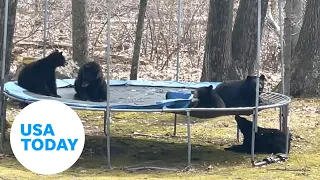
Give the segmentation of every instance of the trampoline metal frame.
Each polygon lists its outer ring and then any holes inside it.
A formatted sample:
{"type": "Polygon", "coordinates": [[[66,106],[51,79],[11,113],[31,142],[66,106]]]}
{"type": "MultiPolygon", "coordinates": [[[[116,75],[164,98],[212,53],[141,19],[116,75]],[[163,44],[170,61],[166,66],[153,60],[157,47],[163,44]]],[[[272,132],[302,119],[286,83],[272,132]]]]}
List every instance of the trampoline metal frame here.
{"type": "MultiPolygon", "coordinates": [[[[266,109],[279,107],[280,109],[279,117],[280,125],[280,129],[286,133],[287,140],[286,143],[286,151],[285,155],[288,156],[289,124],[289,104],[292,100],[286,95],[275,93],[288,99],[285,102],[266,106],[258,106],[258,92],[256,98],[256,103],[255,107],[231,108],[188,108],[166,109],[112,109],[108,108],[110,104],[109,99],[107,99],[107,109],[95,108],[82,108],[72,107],[70,108],[81,110],[104,111],[104,133],[107,137],[107,145],[108,167],[111,168],[110,151],[110,112],[172,112],[170,113],[179,112],[186,112],[187,118],[187,130],[188,138],[187,136],[188,158],[188,166],[191,165],[191,139],[190,116],[190,112],[195,110],[198,111],[237,111],[252,110],[254,115],[252,133],[256,132],[258,116],[258,110],[262,109],[266,109]]],[[[1,129],[0,147],[2,150],[5,137],[6,113],[7,100],[5,97],[16,100],[21,101],[21,100],[5,93],[3,89],[5,81],[5,72],[7,32],[8,12],[8,0],[5,0],[4,31],[2,63],[1,89],[0,96],[0,106],[2,126],[1,129]]],[[[110,17],[112,1],[108,0],[107,21],[107,45],[106,50],[107,72],[107,88],[108,86],[107,95],[109,97],[110,77],[110,27],[110,17]]],[[[260,58],[260,53],[261,13],[261,0],[258,0],[258,13],[257,54],[256,67],[257,73],[259,76],[260,58]]],[[[178,17],[178,34],[177,45],[180,46],[180,36],[182,0],[179,0],[178,9],[179,12],[178,17]]],[[[257,165],[254,160],[254,134],[252,137],[252,142],[251,161],[253,166],[257,165]]],[[[45,8],[44,29],[47,29],[47,15],[48,17],[47,8],[47,0],[45,0],[45,8]]],[[[179,52],[180,48],[178,48],[177,59],[177,68],[176,81],[179,81],[179,52]]],[[[280,34],[281,54],[283,50],[283,41],[282,24],[280,24],[280,34]]],[[[279,6],[279,11],[280,23],[282,22],[282,13],[281,0],[278,0],[279,6]]],[[[282,54],[281,59],[282,66],[281,70],[282,80],[284,79],[283,56],[282,54]]],[[[257,78],[257,85],[256,90],[259,91],[259,78],[257,78]]],[[[177,114],[175,114],[175,126],[174,130],[176,133],[176,122],[177,114]]],[[[44,37],[46,42],[46,31],[44,31],[44,37]]],[[[282,92],[284,92],[284,85],[282,82],[282,92]]],[[[45,52],[46,45],[44,45],[44,54],[45,52]]],[[[237,130],[237,139],[239,134],[237,130]]]]}
{"type": "MultiPolygon", "coordinates": [[[[168,113],[183,112],[187,112],[187,120],[186,118],[187,124],[187,151],[188,161],[187,163],[189,167],[191,164],[191,150],[192,152],[191,143],[191,119],[190,112],[193,111],[204,111],[202,112],[211,111],[249,111],[253,111],[253,115],[256,111],[256,107],[243,107],[239,108],[187,108],[153,109],[109,109],[109,113],[112,112],[164,112],[168,113]]],[[[273,108],[280,108],[280,115],[281,119],[284,123],[281,125],[287,125],[288,123],[288,106],[291,101],[290,98],[282,94],[270,92],[268,93],[272,94],[277,95],[287,100],[276,104],[259,106],[257,110],[263,110],[273,108]]],[[[110,138],[110,114],[108,117],[108,113],[105,108],[92,108],[74,107],[73,105],[72,109],[79,110],[102,111],[104,112],[104,135],[108,138],[110,138]]],[[[108,167],[112,169],[111,163],[110,148],[110,140],[107,139],[107,145],[108,167]]],[[[21,102],[21,100],[15,97],[4,92],[5,96],[11,99],[16,100],[21,102]]],[[[289,131],[287,131],[286,151],[286,157],[288,154],[288,139],[289,131]]],[[[22,101],[27,103],[31,103],[34,101],[22,101]]],[[[257,163],[253,161],[253,166],[257,163]]],[[[5,104],[7,103],[7,99],[5,99],[5,104]]],[[[5,125],[5,121],[1,124],[5,125]]],[[[286,128],[283,126],[282,129],[286,128]]],[[[4,118],[5,120],[5,113],[4,118]]]]}

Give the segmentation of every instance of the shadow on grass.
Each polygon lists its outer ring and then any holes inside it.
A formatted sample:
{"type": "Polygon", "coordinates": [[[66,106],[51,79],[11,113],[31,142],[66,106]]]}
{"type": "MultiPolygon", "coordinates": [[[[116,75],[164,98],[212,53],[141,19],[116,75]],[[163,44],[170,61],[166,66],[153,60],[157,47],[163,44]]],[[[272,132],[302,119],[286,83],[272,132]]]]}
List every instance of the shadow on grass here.
{"type": "MultiPolygon", "coordinates": [[[[163,139],[147,138],[115,137],[111,137],[111,165],[117,169],[119,168],[130,167],[139,164],[139,167],[144,166],[153,166],[184,169],[187,165],[187,143],[179,143],[163,142],[163,139]]],[[[246,163],[249,161],[249,155],[239,154],[232,153],[224,150],[223,147],[211,145],[192,144],[192,164],[195,166],[207,168],[209,165],[230,166],[246,163]]],[[[101,171],[106,168],[107,162],[107,152],[106,143],[107,145],[106,137],[102,136],[86,136],[86,143],[82,154],[78,161],[67,171],[63,173],[74,173],[78,171],[85,170],[89,173],[97,173],[94,171],[101,171]]],[[[6,162],[0,159],[0,167],[13,168],[17,170],[28,171],[28,170],[21,166],[19,162],[14,158],[5,158],[6,162]]]]}

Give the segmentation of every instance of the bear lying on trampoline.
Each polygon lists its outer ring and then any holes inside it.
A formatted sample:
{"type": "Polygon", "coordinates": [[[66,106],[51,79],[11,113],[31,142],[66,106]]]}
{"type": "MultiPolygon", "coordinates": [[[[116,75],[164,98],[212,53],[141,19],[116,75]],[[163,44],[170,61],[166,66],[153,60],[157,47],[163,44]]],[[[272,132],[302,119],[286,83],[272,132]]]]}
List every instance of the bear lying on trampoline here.
{"type": "MultiPolygon", "coordinates": [[[[286,134],[277,129],[266,128],[258,127],[257,131],[255,135],[255,152],[258,153],[265,153],[270,154],[285,153],[286,135],[286,134]]],[[[231,151],[241,153],[245,153],[249,154],[251,153],[252,131],[252,122],[236,114],[235,119],[236,121],[240,130],[243,135],[243,141],[242,145],[235,145],[228,148],[225,148],[226,151],[231,151]]],[[[288,152],[289,154],[291,143],[291,133],[289,136],[288,152]]]]}
{"type": "Polygon", "coordinates": [[[105,79],[103,75],[101,66],[97,63],[93,61],[92,62],[88,62],[81,66],[78,72],[78,75],[75,81],[74,86],[76,93],[73,98],[80,100],[85,101],[101,102],[106,100],[107,96],[107,85],[105,79]]]}
{"type": "Polygon", "coordinates": [[[21,71],[19,74],[18,79],[18,85],[23,88],[31,92],[38,94],[49,96],[58,97],[62,97],[57,94],[57,90],[55,72],[56,68],[61,66],[65,66],[66,62],[66,58],[61,54],[63,53],[56,50],[50,54],[46,57],[26,65],[21,71]]]}
{"type": "Polygon", "coordinates": [[[213,88],[213,86],[211,85],[207,87],[200,87],[193,91],[193,97],[190,103],[189,107],[192,108],[224,108],[226,107],[224,102],[223,101],[213,88]]]}
{"type": "MultiPolygon", "coordinates": [[[[237,80],[224,82],[220,84],[214,89],[216,93],[220,96],[224,103],[227,108],[232,107],[252,107],[255,105],[256,87],[257,80],[257,76],[247,76],[247,78],[243,80],[237,80]]],[[[264,86],[265,76],[262,74],[259,78],[259,95],[263,92],[264,86]]],[[[262,102],[260,98],[259,100],[259,104],[263,103],[262,102]]]]}
{"type": "MultiPolygon", "coordinates": [[[[190,103],[189,108],[208,108],[243,107],[251,107],[255,105],[256,80],[256,76],[247,76],[247,78],[243,80],[229,81],[219,84],[214,90],[212,85],[205,87],[200,87],[193,91],[193,98],[190,103]]],[[[263,92],[264,86],[265,76],[261,74],[259,82],[259,95],[263,92]]],[[[263,102],[259,99],[260,104],[263,102]]]]}

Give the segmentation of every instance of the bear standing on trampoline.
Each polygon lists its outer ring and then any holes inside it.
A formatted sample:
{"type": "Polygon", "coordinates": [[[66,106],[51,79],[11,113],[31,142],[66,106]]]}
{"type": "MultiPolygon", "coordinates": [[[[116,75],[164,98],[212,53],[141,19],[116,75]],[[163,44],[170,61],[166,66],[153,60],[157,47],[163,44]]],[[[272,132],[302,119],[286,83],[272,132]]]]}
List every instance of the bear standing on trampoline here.
{"type": "Polygon", "coordinates": [[[190,103],[189,107],[192,108],[225,108],[225,104],[218,94],[214,90],[212,85],[211,85],[207,87],[201,87],[196,89],[193,93],[193,97],[190,103]]]}
{"type": "Polygon", "coordinates": [[[57,94],[57,90],[55,72],[56,68],[61,66],[65,66],[66,62],[66,58],[61,54],[63,53],[56,50],[44,58],[26,65],[21,71],[19,74],[18,79],[18,85],[23,88],[31,92],[38,94],[49,96],[58,97],[62,97],[57,94]]]}
{"type": "MultiPolygon", "coordinates": [[[[258,131],[255,135],[255,152],[260,153],[266,153],[270,154],[285,153],[286,135],[286,134],[277,129],[267,128],[258,127],[258,131]]],[[[236,114],[235,119],[236,121],[240,130],[243,135],[243,141],[242,145],[236,145],[232,146],[229,148],[225,148],[226,151],[230,151],[249,154],[251,153],[252,131],[252,121],[248,121],[247,119],[242,117],[236,114]]],[[[291,143],[291,135],[290,133],[288,148],[288,152],[289,154],[291,143]]]]}
{"type": "MultiPolygon", "coordinates": [[[[255,104],[257,76],[247,76],[247,78],[243,80],[228,81],[220,84],[215,88],[215,92],[219,95],[225,104],[226,108],[233,107],[253,107],[255,104]]],[[[265,75],[261,75],[259,78],[259,95],[261,94],[264,88],[265,75]]],[[[262,103],[261,99],[259,99],[259,103],[262,103]]]]}
{"type": "Polygon", "coordinates": [[[101,66],[97,63],[93,61],[92,62],[88,62],[83,65],[78,71],[78,75],[75,81],[74,86],[76,93],[73,98],[84,101],[88,101],[101,102],[106,100],[107,96],[107,85],[104,77],[102,71],[101,66]]]}

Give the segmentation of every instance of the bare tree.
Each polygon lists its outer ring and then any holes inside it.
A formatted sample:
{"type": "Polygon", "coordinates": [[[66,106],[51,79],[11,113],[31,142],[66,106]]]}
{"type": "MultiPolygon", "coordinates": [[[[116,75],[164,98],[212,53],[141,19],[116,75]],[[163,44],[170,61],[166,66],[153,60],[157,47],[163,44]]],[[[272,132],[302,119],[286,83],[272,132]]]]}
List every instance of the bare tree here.
{"type": "MultiPolygon", "coordinates": [[[[229,79],[240,79],[244,78],[248,75],[252,75],[254,73],[254,69],[256,60],[257,50],[257,23],[258,25],[257,16],[257,0],[241,0],[239,6],[236,17],[232,34],[232,57],[233,59],[231,67],[229,69],[229,79]]],[[[268,0],[263,0],[261,6],[261,33],[268,6],[268,0]]]]}
{"type": "MultiPolygon", "coordinates": [[[[16,16],[16,12],[18,0],[10,0],[12,1],[8,1],[8,21],[7,26],[8,24],[7,31],[7,35],[5,61],[6,59],[5,66],[5,76],[6,78],[9,73],[10,68],[12,61],[11,54],[13,46],[13,37],[14,33],[16,16]]],[[[4,28],[4,14],[5,4],[5,0],[1,0],[0,3],[0,39],[3,40],[4,31],[3,26],[4,28]]],[[[1,57],[2,58],[3,52],[2,53],[3,45],[3,41],[1,41],[0,46],[0,59],[1,57]]],[[[0,67],[2,70],[2,59],[1,60],[0,67]]],[[[2,104],[1,107],[2,108],[7,108],[2,104]]],[[[2,103],[2,98],[4,97],[1,97],[1,101],[0,103],[2,103]]],[[[0,128],[1,126],[1,119],[0,121],[0,128]]],[[[2,128],[1,132],[3,130],[2,128]]]]}
{"type": "Polygon", "coordinates": [[[222,81],[226,80],[227,72],[230,63],[231,57],[230,51],[231,47],[232,18],[233,16],[233,0],[222,1],[220,0],[210,0],[210,6],[207,25],[207,30],[205,46],[205,51],[203,63],[202,74],[200,81],[222,81]]]}
{"type": "MultiPolygon", "coordinates": [[[[5,74],[8,75],[10,68],[11,63],[12,61],[11,54],[13,46],[13,37],[15,28],[16,12],[16,11],[18,0],[10,0],[8,6],[8,26],[7,33],[8,31],[7,41],[6,48],[7,46],[6,53],[6,65],[5,74]]],[[[4,14],[4,10],[5,0],[1,0],[0,3],[0,39],[3,40],[4,14]]],[[[1,40],[0,47],[0,58],[2,57],[2,53],[3,43],[1,40]]],[[[2,64],[1,62],[0,66],[0,68],[2,64]]]]}
{"type": "Polygon", "coordinates": [[[320,40],[319,42],[320,34],[320,0],[308,0],[304,17],[303,25],[302,25],[298,41],[294,51],[292,67],[292,75],[290,92],[292,96],[309,97],[319,96],[320,82],[319,80],[320,76],[320,58],[319,54],[320,48],[320,40]]]}
{"type": "MultiPolygon", "coordinates": [[[[232,19],[233,1],[210,1],[210,8],[208,22],[203,70],[202,74],[201,81],[222,81],[230,79],[239,79],[244,78],[248,75],[253,74],[256,60],[257,48],[257,0],[241,0],[240,2],[235,21],[233,31],[231,31],[232,27],[232,19]],[[230,41],[232,41],[232,48],[230,45],[230,41]],[[232,51],[232,57],[230,54],[232,51]]],[[[268,4],[268,0],[262,1],[261,23],[263,26],[268,4]]]]}
{"type": "MultiPolygon", "coordinates": [[[[293,0],[291,1],[292,5],[291,9],[291,14],[292,32],[292,45],[293,49],[294,47],[297,43],[299,37],[299,33],[301,28],[303,17],[303,12],[305,0],[293,0]]],[[[288,3],[286,0],[286,4],[288,3]]]]}
{"type": "Polygon", "coordinates": [[[293,2],[291,1],[286,1],[285,8],[284,28],[284,42],[283,46],[284,46],[283,52],[284,60],[284,68],[285,72],[284,77],[284,87],[284,94],[289,95],[290,89],[290,85],[291,65],[291,60],[293,43],[292,34],[292,15],[291,17],[292,12],[292,8],[293,2]]]}
{"type": "Polygon", "coordinates": [[[73,60],[77,62],[79,66],[83,65],[88,59],[88,27],[86,9],[86,0],[72,0],[72,32],[73,56],[73,60]]]}
{"type": "Polygon", "coordinates": [[[140,50],[141,46],[141,42],[143,30],[145,15],[147,4],[147,0],[140,0],[139,11],[138,16],[138,20],[136,30],[136,35],[133,53],[131,68],[130,80],[137,80],[138,74],[139,64],[140,50]]]}

